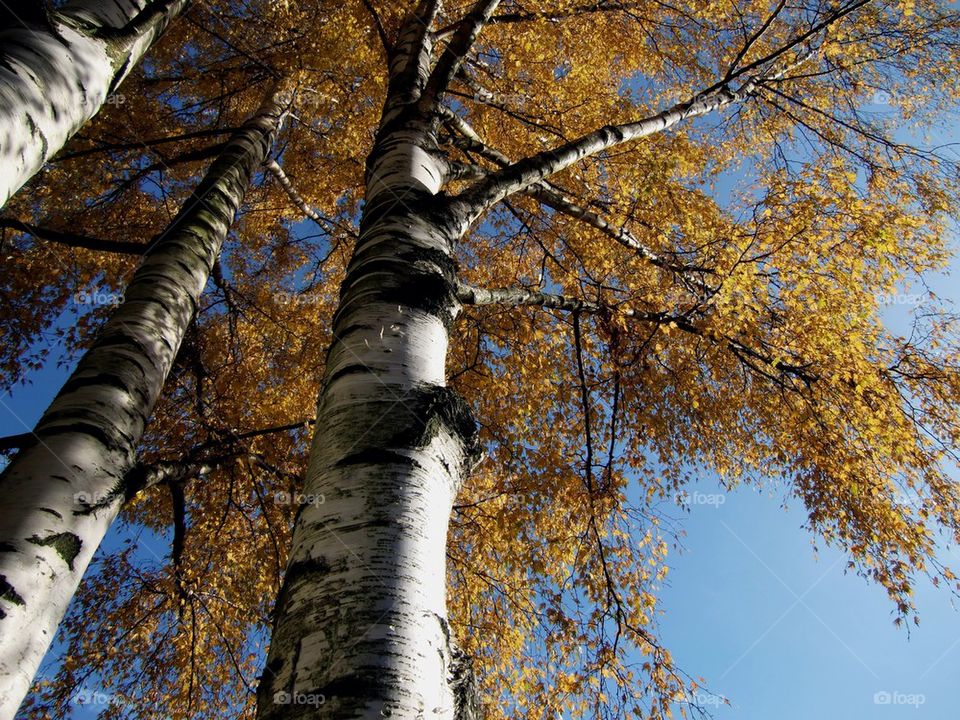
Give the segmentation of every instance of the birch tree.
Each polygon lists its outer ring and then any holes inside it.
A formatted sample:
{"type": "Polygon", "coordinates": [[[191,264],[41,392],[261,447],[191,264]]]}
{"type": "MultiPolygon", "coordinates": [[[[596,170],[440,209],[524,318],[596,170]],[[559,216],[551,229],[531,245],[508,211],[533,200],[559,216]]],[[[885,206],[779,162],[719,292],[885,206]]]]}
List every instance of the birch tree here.
{"type": "Polygon", "coordinates": [[[955,164],[941,151],[908,146],[898,133],[909,121],[927,122],[956,101],[957,15],[933,3],[854,1],[837,5],[768,3],[530,3],[293,5],[247,13],[226,6],[207,25],[220,44],[204,47],[227,71],[208,80],[179,65],[175,74],[191,101],[213,109],[260,73],[295,72],[300,89],[293,128],[247,229],[227,255],[218,293],[198,322],[144,442],[150,463],[177,476],[130,502],[123,515],[134,525],[172,531],[171,557],[145,565],[126,550],[104,558],[65,625],[69,651],[54,684],[39,690],[28,716],[64,715],[89,672],[102,676],[133,713],[161,706],[184,717],[469,717],[479,702],[490,717],[663,716],[669,711],[695,712],[696,683],[675,664],[656,633],[669,536],[658,509],[708,470],[726,487],[781,478],[808,511],[810,530],[849,552],[851,567],[887,590],[900,619],[916,617],[910,590],[923,574],[956,587],[953,572],[939,564],[940,531],[957,540],[959,497],[946,469],[957,448],[958,357],[954,319],[929,300],[910,339],[893,335],[880,322],[879,303],[908,279],[944,266],[957,188],[955,164]],[[740,180],[722,201],[711,182],[740,180]],[[271,628],[270,651],[259,679],[263,634],[271,628]],[[289,228],[303,214],[319,238],[289,228]],[[870,116],[878,96],[886,103],[886,119],[870,116]]]}
{"type": "Polygon", "coordinates": [[[0,622],[3,629],[0,674],[4,685],[0,716],[12,719],[28,689],[58,625],[92,557],[126,498],[143,489],[144,482],[133,473],[139,441],[188,327],[225,238],[255,172],[265,160],[273,144],[284,111],[276,92],[272,92],[261,108],[233,136],[165,233],[151,242],[118,307],[31,433],[31,438],[0,475],[0,486],[6,510],[0,528],[4,610],[0,622]]]}
{"type": "Polygon", "coordinates": [[[77,0],[57,9],[49,9],[46,2],[11,2],[3,7],[3,28],[0,32],[0,109],[0,123],[4,132],[0,155],[0,207],[63,146],[65,142],[94,116],[172,21],[187,5],[186,0],[124,0],[108,3],[77,0]]]}
{"type": "MultiPolygon", "coordinates": [[[[584,472],[588,495],[598,494],[591,453],[589,384],[585,376],[580,321],[586,300],[512,291],[461,291],[454,257],[467,231],[495,205],[525,191],[556,209],[605,229],[603,222],[571,200],[548,179],[588,158],[748,100],[769,87],[776,97],[783,83],[802,73],[827,47],[836,27],[868,6],[865,1],[817,11],[795,24],[779,4],[764,25],[754,28],[721,77],[658,113],[604,126],[514,162],[486,144],[458,113],[440,106],[478,36],[500,4],[494,0],[480,0],[447,31],[447,43],[434,54],[433,43],[441,4],[426,0],[401,27],[390,49],[390,81],[377,135],[367,161],[366,196],[358,240],[343,284],[318,404],[317,427],[305,480],[305,494],[327,498],[323,505],[304,505],[298,514],[258,704],[259,718],[314,717],[310,703],[296,705],[298,698],[324,698],[324,717],[462,716],[455,687],[459,676],[444,599],[447,524],[457,495],[479,452],[476,426],[462,396],[445,386],[448,333],[464,302],[548,306],[572,311],[587,444],[584,472]],[[462,137],[464,148],[494,162],[493,170],[438,155],[440,124],[446,118],[462,137]],[[773,46],[753,46],[767,34],[780,35],[773,46]],[[451,181],[475,177],[464,188],[453,192],[451,181]]],[[[687,313],[661,312],[619,313],[621,317],[681,330],[725,349],[766,379],[802,396],[820,375],[807,361],[729,333],[706,329],[687,313]]],[[[651,263],[681,275],[688,269],[672,266],[621,230],[609,234],[651,263]]],[[[610,621],[629,628],[633,621],[611,585],[607,599],[610,621]]],[[[688,281],[700,304],[721,288],[696,275],[688,281]]],[[[608,300],[593,300],[591,310],[614,312],[608,300]]],[[[889,577],[895,595],[900,577],[889,577]]]]}

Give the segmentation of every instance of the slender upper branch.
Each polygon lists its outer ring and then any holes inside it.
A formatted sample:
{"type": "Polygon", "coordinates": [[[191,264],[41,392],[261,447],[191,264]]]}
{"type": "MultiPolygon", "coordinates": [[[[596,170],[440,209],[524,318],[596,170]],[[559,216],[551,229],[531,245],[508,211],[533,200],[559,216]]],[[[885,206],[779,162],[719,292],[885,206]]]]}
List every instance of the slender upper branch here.
{"type": "Polygon", "coordinates": [[[470,50],[484,26],[500,3],[500,0],[477,0],[472,9],[461,22],[461,24],[439,58],[430,76],[420,99],[420,108],[425,111],[433,107],[439,98],[447,89],[460,68],[466,55],[470,50]]]}
{"type": "Polygon", "coordinates": [[[687,101],[675,105],[659,113],[636,122],[619,125],[608,125],[569,142],[557,148],[540,152],[493,173],[452,199],[467,219],[467,225],[471,224],[496,203],[590,156],[617,145],[661,132],[687,119],[708,113],[752,95],[755,89],[755,82],[749,82],[736,91],[726,90],[697,95],[687,101]]]}
{"type": "Polygon", "coordinates": [[[563,295],[522,288],[479,288],[457,281],[456,290],[459,301],[468,305],[500,305],[514,307],[529,306],[592,314],[617,313],[630,320],[653,323],[658,326],[672,327],[707,340],[713,344],[725,347],[753,371],[785,387],[781,378],[785,376],[794,378],[808,386],[817,381],[818,376],[807,363],[782,361],[766,350],[759,350],[748,344],[748,340],[726,334],[719,334],[708,328],[702,327],[685,315],[662,312],[642,312],[629,308],[617,307],[563,295]]]}
{"type": "Polygon", "coordinates": [[[389,58],[393,51],[393,46],[386,32],[379,14],[375,7],[370,0],[363,0],[363,4],[365,8],[371,16],[377,33],[383,48],[389,58]]]}
{"type": "Polygon", "coordinates": [[[779,0],[776,6],[768,17],[746,40],[732,62],[724,78],[727,81],[731,80],[739,65],[750,49],[763,35],[769,28],[786,4],[786,0],[779,0]]]}
{"type": "Polygon", "coordinates": [[[805,46],[819,33],[872,0],[857,0],[838,9],[768,54],[726,74],[724,78],[686,100],[638,121],[616,125],[607,125],[557,147],[534,154],[496,172],[465,190],[451,200],[469,226],[496,203],[586,158],[618,145],[662,132],[686,120],[715,111],[733,103],[741,102],[754,95],[760,83],[783,76],[815,55],[818,50],[810,47],[798,53],[795,60],[775,72],[772,66],[787,53],[805,46]],[[742,80],[738,89],[731,88],[731,80],[742,80]]]}
{"type": "Polygon", "coordinates": [[[322,216],[308,204],[298,192],[278,162],[274,159],[270,159],[265,164],[266,169],[272,174],[293,204],[307,217],[315,223],[327,234],[332,234],[332,221],[322,216]]]}

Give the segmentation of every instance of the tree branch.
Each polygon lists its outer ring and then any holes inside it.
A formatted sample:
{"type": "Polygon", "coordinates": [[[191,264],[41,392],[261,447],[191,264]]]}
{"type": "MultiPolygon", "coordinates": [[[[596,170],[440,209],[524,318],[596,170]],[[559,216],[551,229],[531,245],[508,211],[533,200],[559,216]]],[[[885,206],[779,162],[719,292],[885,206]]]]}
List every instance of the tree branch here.
{"type": "Polygon", "coordinates": [[[138,150],[159,145],[207,137],[214,137],[224,135],[232,135],[238,128],[215,128],[184,133],[180,135],[125,142],[102,143],[90,148],[59,155],[52,159],[51,162],[60,162],[78,158],[101,152],[131,150],[138,150]]]}
{"type": "Polygon", "coordinates": [[[595,491],[593,481],[593,451],[589,392],[584,369],[582,343],[580,327],[580,311],[576,310],[573,314],[574,345],[577,363],[577,372],[580,390],[582,409],[584,417],[584,428],[586,452],[585,463],[585,478],[588,494],[592,501],[595,491]]]}
{"type": "Polygon", "coordinates": [[[755,94],[760,83],[781,77],[816,54],[812,48],[798,55],[796,59],[777,72],[761,72],[747,77],[736,90],[730,88],[730,82],[772,63],[794,48],[804,44],[815,35],[872,0],[859,0],[832,13],[826,18],[767,55],[733,72],[727,72],[728,76],[688,99],[656,114],[635,122],[605,126],[555,148],[536,153],[494,173],[452,198],[450,202],[460,212],[467,228],[494,204],[586,158],[618,145],[662,132],[686,120],[715,111],[731,104],[742,102],[755,94]]]}
{"type": "Polygon", "coordinates": [[[393,46],[388,37],[379,14],[376,9],[371,0],[363,0],[363,4],[373,20],[376,31],[388,59],[393,52],[393,46]]]}
{"type": "Polygon", "coordinates": [[[634,321],[647,322],[662,326],[674,327],[686,333],[700,337],[716,345],[724,346],[755,372],[786,387],[771,371],[798,379],[808,387],[819,379],[817,374],[809,370],[809,363],[784,362],[767,352],[751,348],[745,341],[726,334],[719,335],[710,330],[700,327],[684,315],[677,315],[664,312],[639,312],[633,309],[607,305],[562,295],[521,288],[480,288],[469,285],[458,280],[456,286],[456,294],[461,303],[468,305],[500,305],[517,307],[528,306],[591,314],[616,313],[634,321]],[[768,366],[772,371],[764,370],[758,363],[768,366]]]}
{"type": "Polygon", "coordinates": [[[456,294],[461,303],[471,305],[478,305],[537,306],[546,308],[580,312],[600,312],[600,306],[581,299],[523,288],[498,288],[490,289],[476,287],[457,281],[456,288],[456,294]]]}
{"type": "Polygon", "coordinates": [[[123,241],[106,240],[98,238],[53,230],[22,222],[13,218],[0,218],[0,228],[5,228],[29,234],[38,239],[71,247],[107,252],[140,256],[148,247],[150,243],[142,243],[123,241]]]}
{"type": "Polygon", "coordinates": [[[544,151],[528,157],[498,171],[449,200],[464,216],[467,228],[488,209],[500,201],[588,157],[615,146],[661,132],[685,120],[708,113],[751,96],[755,90],[755,81],[745,83],[738,91],[716,91],[706,94],[698,94],[686,102],[676,104],[668,109],[637,122],[620,125],[608,125],[554,149],[544,151]]]}
{"type": "Polygon", "coordinates": [[[428,79],[419,101],[420,109],[425,112],[431,110],[441,96],[447,89],[461,67],[463,60],[492,14],[500,4],[500,0],[478,0],[470,11],[463,19],[460,26],[442,53],[428,79]]]}
{"type": "MultiPolygon", "coordinates": [[[[540,181],[525,189],[524,194],[536,199],[557,211],[581,221],[600,231],[620,244],[636,252],[650,263],[663,269],[678,272],[696,271],[706,273],[714,273],[712,269],[704,267],[671,262],[648,248],[624,227],[614,228],[609,222],[593,211],[583,207],[565,197],[562,189],[547,181],[540,181]]],[[[441,114],[448,123],[465,137],[454,141],[455,146],[467,152],[473,152],[502,167],[509,166],[512,160],[495,149],[488,147],[465,120],[448,108],[444,107],[441,114]]],[[[699,290],[710,290],[700,282],[699,290]]]]}
{"type": "Polygon", "coordinates": [[[265,164],[266,169],[271,173],[286,193],[291,202],[307,217],[320,227],[327,235],[333,235],[332,229],[333,221],[321,215],[309,205],[297,191],[282,168],[276,160],[270,159],[265,164]]]}
{"type": "Polygon", "coordinates": [[[403,25],[391,56],[389,66],[389,82],[386,106],[381,122],[386,123],[400,107],[417,100],[429,74],[429,66],[432,48],[430,29],[439,10],[440,0],[421,0],[419,6],[403,25]]]}

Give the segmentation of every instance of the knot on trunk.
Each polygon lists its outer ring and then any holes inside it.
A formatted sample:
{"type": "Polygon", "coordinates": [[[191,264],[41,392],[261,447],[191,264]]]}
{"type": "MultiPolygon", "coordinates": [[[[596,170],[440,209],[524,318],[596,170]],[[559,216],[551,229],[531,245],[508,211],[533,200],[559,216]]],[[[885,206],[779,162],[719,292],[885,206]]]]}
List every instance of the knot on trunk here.
{"type": "Polygon", "coordinates": [[[390,445],[396,447],[410,446],[426,447],[441,428],[445,427],[452,436],[459,438],[462,443],[464,455],[464,467],[460,477],[472,470],[482,455],[477,424],[470,406],[456,390],[444,386],[424,385],[413,392],[405,402],[406,408],[414,414],[416,422],[409,424],[409,429],[397,435],[391,440],[390,445]]]}

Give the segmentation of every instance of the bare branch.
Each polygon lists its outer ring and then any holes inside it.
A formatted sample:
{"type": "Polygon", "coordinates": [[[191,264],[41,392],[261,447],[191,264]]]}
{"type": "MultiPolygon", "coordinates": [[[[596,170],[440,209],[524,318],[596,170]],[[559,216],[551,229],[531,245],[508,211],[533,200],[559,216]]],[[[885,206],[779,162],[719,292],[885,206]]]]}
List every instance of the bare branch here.
{"type": "Polygon", "coordinates": [[[99,142],[96,146],[86,149],[58,155],[51,160],[51,162],[60,162],[86,156],[100,152],[119,151],[134,151],[169,143],[180,142],[199,138],[232,135],[238,128],[213,128],[185,133],[179,135],[126,142],[99,142]]]}
{"type": "Polygon", "coordinates": [[[746,55],[750,49],[762,36],[770,26],[785,6],[787,0],[779,0],[776,6],[765,22],[760,25],[747,39],[744,44],[731,63],[729,68],[724,77],[725,82],[731,80],[740,62],[746,55]]]}
{"type": "Polygon", "coordinates": [[[270,159],[265,164],[266,169],[271,173],[286,193],[291,202],[327,234],[333,234],[333,221],[321,215],[309,205],[297,191],[282,168],[276,160],[270,159]]]}
{"type": "Polygon", "coordinates": [[[363,5],[371,16],[373,20],[376,31],[387,56],[389,58],[393,52],[393,46],[387,35],[380,17],[376,9],[371,0],[363,0],[363,5]]]}
{"type": "Polygon", "coordinates": [[[107,240],[83,235],[63,232],[41,227],[10,218],[0,218],[0,228],[5,228],[29,234],[40,240],[51,242],[70,247],[137,256],[142,255],[149,246],[149,243],[107,240]]]}

